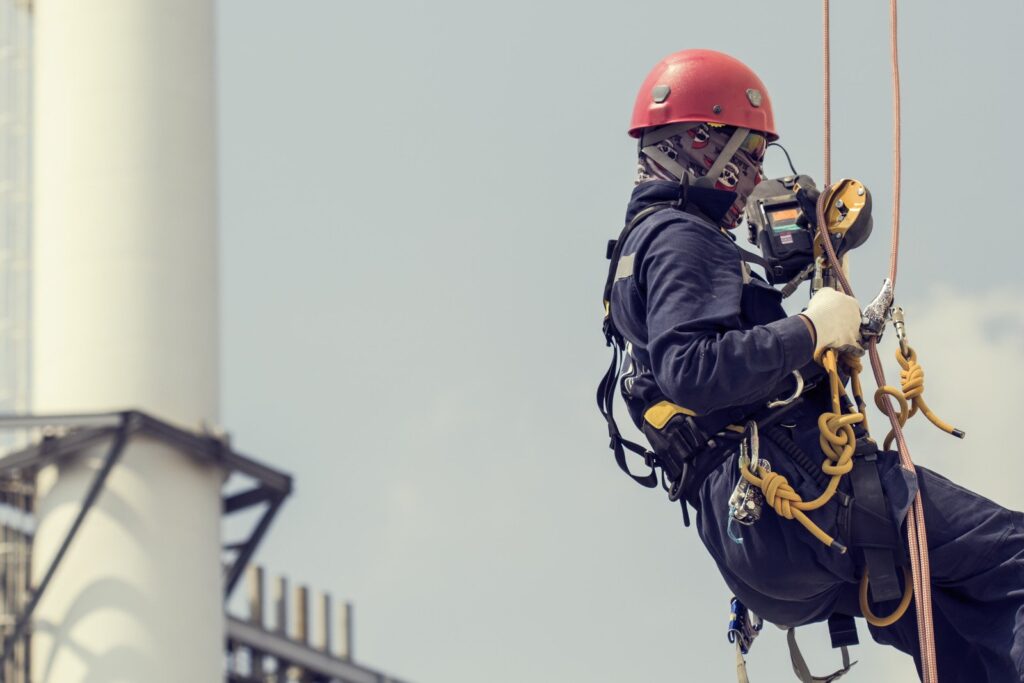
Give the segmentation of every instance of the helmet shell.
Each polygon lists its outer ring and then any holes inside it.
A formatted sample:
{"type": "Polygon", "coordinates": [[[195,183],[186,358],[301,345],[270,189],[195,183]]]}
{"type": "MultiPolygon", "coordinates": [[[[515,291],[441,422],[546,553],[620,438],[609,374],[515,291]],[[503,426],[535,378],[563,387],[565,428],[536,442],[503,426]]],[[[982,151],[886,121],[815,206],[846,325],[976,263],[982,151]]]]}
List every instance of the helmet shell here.
{"type": "Polygon", "coordinates": [[[639,137],[642,130],[649,127],[686,122],[704,122],[741,127],[763,132],[772,140],[777,139],[771,102],[764,84],[752,70],[739,60],[720,52],[702,49],[692,49],[677,52],[666,57],[650,72],[639,91],[634,108],[628,135],[639,137]]]}

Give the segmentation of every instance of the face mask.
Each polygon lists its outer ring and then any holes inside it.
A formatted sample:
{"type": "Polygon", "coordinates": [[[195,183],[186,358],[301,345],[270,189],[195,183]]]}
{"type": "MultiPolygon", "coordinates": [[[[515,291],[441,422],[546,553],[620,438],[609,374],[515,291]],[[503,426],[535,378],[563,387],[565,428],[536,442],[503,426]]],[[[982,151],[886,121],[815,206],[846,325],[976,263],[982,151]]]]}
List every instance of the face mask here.
{"type": "MultiPolygon", "coordinates": [[[[704,177],[728,142],[734,132],[735,128],[702,123],[685,125],[678,133],[656,143],[656,150],[640,153],[637,171],[636,184],[652,180],[668,180],[679,182],[681,172],[688,172],[692,179],[704,177]]],[[[756,132],[751,132],[724,166],[713,184],[714,189],[735,193],[736,199],[719,222],[722,227],[731,229],[739,224],[746,201],[753,189],[761,180],[761,168],[767,143],[764,136],[756,132]]]]}

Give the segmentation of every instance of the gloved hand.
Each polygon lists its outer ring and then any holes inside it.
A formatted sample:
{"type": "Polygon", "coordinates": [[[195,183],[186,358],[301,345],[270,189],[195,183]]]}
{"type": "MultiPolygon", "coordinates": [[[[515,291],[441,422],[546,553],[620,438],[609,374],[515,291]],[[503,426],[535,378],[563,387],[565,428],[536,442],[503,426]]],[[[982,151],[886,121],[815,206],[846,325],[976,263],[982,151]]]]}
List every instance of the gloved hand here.
{"type": "Polygon", "coordinates": [[[825,286],[813,296],[802,315],[811,322],[815,330],[816,342],[814,356],[817,360],[827,347],[836,349],[845,353],[864,354],[860,342],[861,311],[857,299],[825,286]]]}

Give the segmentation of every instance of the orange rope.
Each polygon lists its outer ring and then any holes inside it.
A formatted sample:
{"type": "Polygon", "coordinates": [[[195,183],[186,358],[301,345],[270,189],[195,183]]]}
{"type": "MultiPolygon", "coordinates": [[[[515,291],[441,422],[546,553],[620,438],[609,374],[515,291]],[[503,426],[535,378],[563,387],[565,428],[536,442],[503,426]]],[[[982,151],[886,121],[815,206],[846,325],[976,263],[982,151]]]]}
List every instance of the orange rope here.
{"type": "MultiPolygon", "coordinates": [[[[921,498],[918,491],[907,519],[907,538],[914,592],[917,597],[915,604],[922,668],[922,680],[926,683],[938,683],[932,616],[930,572],[926,529],[921,498]]],[[[893,222],[889,274],[895,290],[898,260],[901,175],[901,132],[900,87],[898,60],[897,0],[890,0],[890,47],[892,66],[893,104],[893,222]]],[[[821,241],[836,279],[846,294],[853,295],[852,290],[828,236],[824,215],[824,201],[830,185],[830,91],[829,0],[823,0],[824,22],[824,122],[825,182],[818,208],[818,223],[822,236],[821,241]]],[[[890,421],[898,446],[902,466],[909,471],[915,470],[897,412],[888,397],[880,396],[880,403],[890,421]]],[[[879,387],[887,386],[878,353],[876,340],[872,338],[868,350],[874,376],[879,387]]]]}
{"type": "Polygon", "coordinates": [[[831,183],[831,133],[830,80],[830,21],[829,0],[823,0],[823,114],[824,118],[823,125],[823,152],[824,158],[823,183],[827,188],[831,183]]]}

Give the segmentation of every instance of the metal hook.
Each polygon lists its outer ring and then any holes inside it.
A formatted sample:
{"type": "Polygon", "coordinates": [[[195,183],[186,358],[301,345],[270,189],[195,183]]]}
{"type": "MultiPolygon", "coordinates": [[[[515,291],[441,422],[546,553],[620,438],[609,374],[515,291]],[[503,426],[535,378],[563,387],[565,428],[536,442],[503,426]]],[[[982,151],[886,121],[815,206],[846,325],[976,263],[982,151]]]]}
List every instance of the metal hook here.
{"type": "Polygon", "coordinates": [[[796,387],[792,395],[787,398],[771,401],[767,404],[767,408],[772,409],[785,406],[790,404],[800,397],[803,392],[805,384],[804,380],[799,370],[795,370],[792,374],[794,375],[796,383],[796,387]]]}
{"type": "Polygon", "coordinates": [[[755,420],[751,420],[746,423],[744,430],[743,439],[741,443],[741,464],[745,455],[747,459],[746,466],[751,474],[757,474],[760,461],[759,454],[759,441],[758,426],[755,420]]]}

